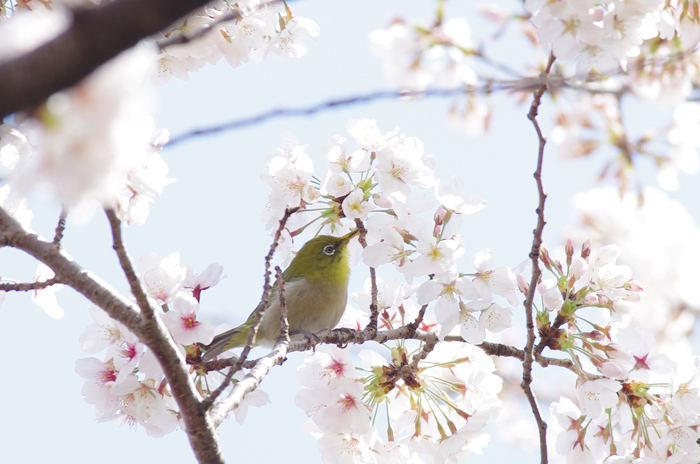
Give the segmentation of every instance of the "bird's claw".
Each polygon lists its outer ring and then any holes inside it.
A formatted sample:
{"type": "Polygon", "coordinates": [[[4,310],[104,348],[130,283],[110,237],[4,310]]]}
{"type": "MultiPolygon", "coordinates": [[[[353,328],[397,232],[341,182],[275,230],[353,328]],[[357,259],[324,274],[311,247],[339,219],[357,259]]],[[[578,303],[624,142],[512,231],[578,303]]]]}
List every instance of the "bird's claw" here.
{"type": "MultiPolygon", "coordinates": [[[[343,335],[344,336],[351,336],[355,334],[356,330],[349,328],[337,328],[332,331],[343,335]]],[[[346,348],[349,344],[349,341],[344,342],[335,344],[337,346],[342,349],[346,348]]]]}
{"type": "Polygon", "coordinates": [[[306,330],[293,331],[290,335],[301,335],[305,337],[311,345],[311,349],[313,350],[313,354],[315,354],[315,348],[317,344],[321,343],[321,339],[314,333],[306,330]]]}

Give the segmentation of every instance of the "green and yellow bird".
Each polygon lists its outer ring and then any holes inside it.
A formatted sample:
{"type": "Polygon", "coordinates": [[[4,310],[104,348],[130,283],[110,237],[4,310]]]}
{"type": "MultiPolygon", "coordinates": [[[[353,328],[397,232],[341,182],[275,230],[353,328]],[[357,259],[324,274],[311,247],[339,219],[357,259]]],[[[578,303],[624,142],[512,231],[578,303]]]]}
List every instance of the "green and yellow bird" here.
{"type": "MultiPolygon", "coordinates": [[[[284,293],[290,334],[302,332],[317,332],[324,329],[333,329],[344,313],[347,302],[347,290],[350,271],[348,261],[347,244],[360,230],[355,229],[342,237],[322,235],[309,240],[299,251],[282,275],[284,282],[284,293]]],[[[208,361],[225,351],[246,345],[249,331],[255,317],[255,310],[242,325],[216,336],[210,344],[204,347],[203,360],[208,361]]],[[[256,344],[261,345],[272,346],[280,335],[280,304],[277,284],[275,284],[267,307],[258,330],[256,344]]]]}

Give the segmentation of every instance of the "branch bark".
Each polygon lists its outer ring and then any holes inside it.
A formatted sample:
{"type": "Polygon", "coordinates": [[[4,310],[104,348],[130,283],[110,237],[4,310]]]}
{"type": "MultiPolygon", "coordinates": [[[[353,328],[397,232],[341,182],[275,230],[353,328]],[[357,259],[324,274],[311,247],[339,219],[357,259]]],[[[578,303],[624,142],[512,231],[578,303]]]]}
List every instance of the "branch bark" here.
{"type": "MultiPolygon", "coordinates": [[[[536,181],[538,193],[537,224],[533,232],[533,242],[529,256],[532,262],[532,275],[524,306],[526,315],[527,341],[524,351],[523,373],[521,386],[527,398],[538,425],[540,445],[541,464],[547,464],[548,458],[546,435],[547,425],[542,416],[535,395],[531,388],[532,380],[532,369],[535,358],[534,350],[535,334],[535,328],[533,310],[534,295],[541,276],[541,270],[539,264],[543,230],[546,223],[544,214],[545,202],[547,197],[542,180],[542,170],[546,140],[537,121],[537,116],[542,97],[548,88],[546,83],[540,86],[534,93],[533,100],[528,117],[533,124],[538,137],[539,145],[536,170],[533,175],[536,181]]],[[[555,57],[551,54],[542,76],[546,76],[550,73],[555,57]]]]}

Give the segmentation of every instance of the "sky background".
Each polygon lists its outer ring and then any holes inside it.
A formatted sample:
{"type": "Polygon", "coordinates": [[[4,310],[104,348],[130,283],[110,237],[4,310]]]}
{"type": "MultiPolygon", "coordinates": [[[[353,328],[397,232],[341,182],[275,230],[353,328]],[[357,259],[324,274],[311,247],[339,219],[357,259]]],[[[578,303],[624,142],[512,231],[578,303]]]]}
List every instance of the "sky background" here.
{"type": "MultiPolygon", "coordinates": [[[[127,248],[135,260],[151,250],[161,257],[178,250],[182,265],[190,264],[199,273],[211,262],[222,263],[228,278],[204,293],[199,317],[217,323],[240,324],[259,301],[263,283],[263,260],[271,241],[259,218],[266,202],[267,188],[261,180],[269,150],[280,146],[282,133],[291,130],[308,149],[320,175],[326,170],[320,154],[323,143],[334,134],[348,135],[344,128],[350,118],[373,118],[384,133],[398,126],[406,135],[418,137],[437,161],[436,176],[446,180],[455,173],[463,179],[467,193],[480,195],[489,202],[486,210],[464,218],[462,226],[466,250],[461,267],[470,272],[472,255],[485,247],[494,250],[497,265],[515,266],[528,257],[535,223],[536,187],[532,177],[537,153],[537,137],[527,115],[531,98],[519,105],[513,95],[495,94],[490,100],[493,110],[490,132],[480,137],[450,130],[447,124],[448,97],[405,102],[387,100],[332,110],[309,117],[280,118],[235,131],[189,140],[161,152],[175,181],[157,200],[145,225],[128,227],[125,232],[127,248]]],[[[93,406],[84,402],[80,393],[84,381],[74,372],[75,360],[89,356],[81,351],[77,339],[90,322],[85,299],[66,288],[58,294],[66,315],[55,321],[34,306],[27,295],[8,295],[1,307],[0,339],[5,342],[4,371],[0,385],[0,462],[15,463],[57,462],[85,463],[162,462],[194,462],[186,436],[181,430],[157,440],[117,422],[96,423],[93,406]]],[[[168,128],[174,137],[189,130],[250,116],[279,107],[304,107],[331,99],[391,89],[384,79],[378,58],[371,54],[368,34],[398,16],[409,19],[432,18],[434,2],[398,0],[345,2],[316,0],[291,3],[294,15],[312,18],[322,30],[318,42],[310,42],[308,55],[296,60],[275,59],[231,69],[224,61],[192,74],[188,82],[174,79],[157,90],[160,97],[155,126],[168,128]]],[[[295,371],[305,354],[293,352],[283,367],[274,369],[261,385],[273,402],[263,409],[251,408],[243,427],[230,418],[218,429],[227,462],[320,462],[314,438],[298,431],[306,420],[292,399],[298,390],[295,371]]],[[[554,249],[563,243],[570,216],[570,196],[593,186],[603,158],[561,162],[549,150],[546,155],[544,181],[547,193],[545,241],[554,249]]],[[[108,222],[98,213],[89,224],[77,226],[69,222],[63,246],[79,263],[124,292],[126,285],[113,252],[108,222]]],[[[537,62],[531,47],[513,33],[493,44],[488,38],[493,28],[469,10],[475,2],[447,2],[446,17],[467,16],[475,37],[485,41],[488,50],[514,67],[537,62]]],[[[0,248],[0,275],[27,281],[33,278],[36,263],[13,250],[0,248]]],[[[33,228],[46,237],[52,236],[60,209],[54,204],[35,200],[33,228]]],[[[696,221],[700,213],[697,203],[690,202],[700,194],[696,180],[681,175],[681,189],[670,196],[683,200],[696,221]]],[[[498,462],[507,451],[494,445],[469,462],[498,462]]],[[[358,266],[353,272],[350,291],[360,289],[369,272],[358,266]]],[[[552,127],[550,105],[546,103],[540,112],[545,133],[552,127]]],[[[631,124],[653,116],[632,108],[631,124]]],[[[515,453],[524,462],[536,462],[536,454],[515,453]]],[[[653,186],[651,170],[642,166],[642,173],[653,186]]],[[[517,2],[499,2],[517,9],[517,2]]]]}

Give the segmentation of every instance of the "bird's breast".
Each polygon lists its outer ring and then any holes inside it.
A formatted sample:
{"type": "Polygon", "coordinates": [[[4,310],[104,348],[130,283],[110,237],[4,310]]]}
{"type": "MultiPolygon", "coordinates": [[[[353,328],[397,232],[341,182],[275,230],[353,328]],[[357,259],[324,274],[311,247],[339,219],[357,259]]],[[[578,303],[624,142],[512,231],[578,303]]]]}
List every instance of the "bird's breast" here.
{"type": "Polygon", "coordinates": [[[347,301],[347,286],[321,285],[303,279],[286,284],[284,292],[288,310],[288,317],[290,325],[290,331],[306,330],[312,332],[317,332],[323,329],[333,329],[339,321],[345,309],[347,301]]]}

